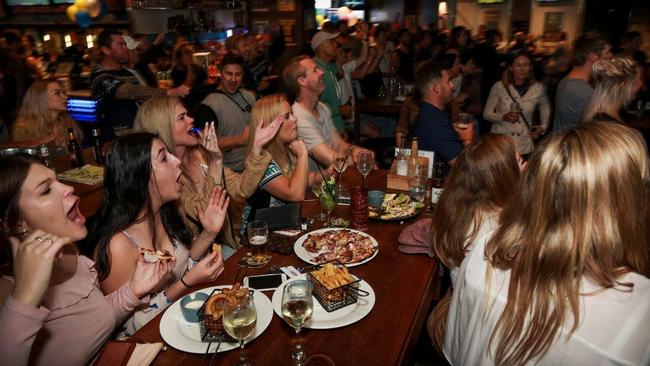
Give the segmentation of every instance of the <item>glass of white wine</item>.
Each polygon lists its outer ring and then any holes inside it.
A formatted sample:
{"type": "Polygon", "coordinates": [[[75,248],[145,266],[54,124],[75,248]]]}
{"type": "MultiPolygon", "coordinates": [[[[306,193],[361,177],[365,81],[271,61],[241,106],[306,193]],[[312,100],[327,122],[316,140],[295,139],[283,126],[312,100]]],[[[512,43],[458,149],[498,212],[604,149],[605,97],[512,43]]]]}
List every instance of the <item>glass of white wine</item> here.
{"type": "Polygon", "coordinates": [[[240,356],[238,364],[240,366],[250,366],[244,350],[244,340],[250,336],[255,331],[257,316],[253,298],[253,295],[250,295],[235,304],[229,304],[227,301],[224,305],[223,322],[224,328],[229,335],[239,341],[240,345],[240,356]]]}
{"type": "Polygon", "coordinates": [[[350,150],[347,148],[339,148],[335,149],[332,161],[333,161],[333,166],[336,171],[338,176],[337,183],[337,189],[340,195],[344,188],[342,182],[341,177],[343,173],[346,169],[349,163],[349,158],[350,150]]]}
{"type": "Polygon", "coordinates": [[[373,157],[371,153],[367,151],[363,151],[358,154],[356,161],[356,166],[358,170],[362,176],[362,187],[365,188],[365,177],[369,174],[373,167],[373,157]]]}
{"type": "Polygon", "coordinates": [[[295,365],[300,366],[305,365],[306,357],[306,353],[303,349],[300,340],[300,333],[301,327],[311,319],[313,311],[312,285],[306,280],[301,279],[290,282],[283,288],[282,305],[282,311],[283,317],[288,324],[295,329],[297,337],[296,345],[292,353],[292,358],[295,365]]]}

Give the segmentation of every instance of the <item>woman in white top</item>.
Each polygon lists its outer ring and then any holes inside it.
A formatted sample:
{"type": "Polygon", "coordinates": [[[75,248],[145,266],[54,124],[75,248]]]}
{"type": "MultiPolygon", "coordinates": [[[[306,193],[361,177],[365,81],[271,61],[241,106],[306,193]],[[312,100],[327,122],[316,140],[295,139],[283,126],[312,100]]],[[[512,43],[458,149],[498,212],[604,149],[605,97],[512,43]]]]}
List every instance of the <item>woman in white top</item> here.
{"type": "Polygon", "coordinates": [[[532,58],[526,53],[519,53],[512,58],[502,80],[495,83],[490,91],[483,114],[484,119],[492,123],[491,133],[506,134],[513,138],[521,154],[530,154],[534,148],[533,140],[545,132],[549,124],[550,112],[550,106],[543,85],[534,80],[532,69],[532,58]],[[541,120],[539,127],[532,127],[534,112],[538,107],[541,120]]]}
{"type": "Polygon", "coordinates": [[[507,203],[500,216],[500,226],[492,235],[488,233],[476,239],[476,246],[463,262],[459,271],[448,320],[445,342],[445,354],[453,365],[515,365],[530,364],[553,365],[649,365],[650,361],[650,266],[648,246],[649,181],[647,149],[639,133],[619,124],[608,122],[591,122],[552,136],[544,148],[533,155],[522,178],[520,191],[507,203]]]}

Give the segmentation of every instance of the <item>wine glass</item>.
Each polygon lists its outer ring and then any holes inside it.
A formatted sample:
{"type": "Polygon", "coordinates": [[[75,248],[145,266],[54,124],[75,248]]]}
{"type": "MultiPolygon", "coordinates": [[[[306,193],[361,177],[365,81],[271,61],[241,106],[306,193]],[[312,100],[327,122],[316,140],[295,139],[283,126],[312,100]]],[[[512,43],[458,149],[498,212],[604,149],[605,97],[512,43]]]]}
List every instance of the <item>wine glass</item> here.
{"type": "Polygon", "coordinates": [[[372,169],[373,165],[373,158],[371,153],[367,151],[361,151],[357,156],[356,162],[356,166],[358,170],[362,176],[362,187],[366,188],[365,187],[365,179],[366,177],[372,169]]]}
{"type": "Polygon", "coordinates": [[[416,166],[416,168],[412,176],[408,179],[409,185],[409,195],[412,200],[419,202],[424,202],[425,196],[426,187],[428,179],[428,175],[427,173],[426,166],[422,165],[416,166]]]}
{"type": "Polygon", "coordinates": [[[252,334],[256,327],[257,316],[253,298],[251,294],[235,304],[224,303],[223,324],[224,328],[229,335],[235,339],[239,340],[240,350],[239,366],[250,366],[250,364],[246,358],[244,347],[244,340],[252,334]]]}
{"type": "Polygon", "coordinates": [[[338,174],[337,185],[337,189],[340,193],[344,188],[341,178],[342,173],[344,172],[348,165],[348,161],[350,150],[347,148],[339,148],[334,150],[333,159],[332,158],[334,168],[338,174]]]}
{"type": "Polygon", "coordinates": [[[292,358],[295,365],[300,366],[305,365],[306,356],[306,352],[304,351],[300,342],[300,331],[302,326],[309,321],[312,315],[313,309],[312,286],[307,280],[301,280],[290,281],[284,288],[282,298],[282,306],[281,306],[283,317],[288,324],[295,329],[297,340],[296,345],[292,353],[292,358]]]}

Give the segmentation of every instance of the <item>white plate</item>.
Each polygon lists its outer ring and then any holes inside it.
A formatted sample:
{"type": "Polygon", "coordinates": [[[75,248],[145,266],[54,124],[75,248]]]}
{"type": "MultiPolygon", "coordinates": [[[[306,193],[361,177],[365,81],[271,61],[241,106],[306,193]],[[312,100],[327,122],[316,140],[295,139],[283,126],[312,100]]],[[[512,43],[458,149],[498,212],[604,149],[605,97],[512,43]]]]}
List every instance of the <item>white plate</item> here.
{"type": "Polygon", "coordinates": [[[370,256],[362,261],[354,263],[344,263],[348,267],[352,267],[360,265],[368,262],[372,259],[378,254],[379,246],[378,242],[371,236],[366,233],[357,230],[344,228],[323,228],[306,233],[297,240],[294,245],[294,251],[299,258],[304,261],[311,264],[319,264],[313,260],[318,255],[314,255],[303,248],[303,244],[306,240],[308,235],[330,231],[334,231],[347,230],[357,233],[370,238],[375,249],[374,253],[370,256]]]}
{"type": "MultiPolygon", "coordinates": [[[[160,323],[160,333],[164,341],[174,348],[185,352],[202,354],[206,352],[207,344],[201,341],[199,323],[190,323],[185,320],[180,309],[180,298],[167,308],[162,317],[160,323]]],[[[256,309],[257,315],[256,327],[253,334],[245,340],[247,344],[264,332],[269,325],[273,316],[273,311],[272,304],[267,296],[254,289],[253,297],[256,309]]],[[[219,352],[222,352],[238,348],[238,343],[229,343],[223,342],[219,348],[219,352]]],[[[232,286],[216,286],[195,291],[210,294],[214,288],[229,288],[232,286]]],[[[214,352],[217,346],[217,341],[210,346],[210,352],[214,352]]]]}
{"type": "MultiPolygon", "coordinates": [[[[366,281],[361,280],[359,284],[360,289],[369,292],[369,295],[364,297],[359,296],[357,302],[332,312],[327,312],[314,296],[313,301],[313,311],[311,320],[303,327],[313,329],[331,329],[345,326],[356,322],[368,315],[374,306],[375,300],[375,294],[371,286],[366,281]]],[[[272,297],[272,303],[275,313],[281,318],[283,318],[281,310],[282,294],[286,284],[297,279],[306,279],[306,275],[302,274],[291,279],[285,282],[277,288],[272,297]]]]}

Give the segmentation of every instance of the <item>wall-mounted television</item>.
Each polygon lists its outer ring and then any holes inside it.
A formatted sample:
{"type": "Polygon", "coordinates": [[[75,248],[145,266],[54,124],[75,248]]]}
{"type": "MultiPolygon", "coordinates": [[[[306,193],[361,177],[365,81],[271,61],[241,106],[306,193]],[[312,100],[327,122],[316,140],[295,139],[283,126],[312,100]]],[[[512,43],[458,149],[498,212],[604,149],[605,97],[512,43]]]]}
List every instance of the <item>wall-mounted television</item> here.
{"type": "Polygon", "coordinates": [[[52,4],[56,5],[61,4],[70,4],[74,3],[74,0],[51,0],[52,4]]]}
{"type": "Polygon", "coordinates": [[[45,5],[50,5],[50,4],[49,0],[6,0],[6,5],[9,6],[26,6],[45,5]]]}
{"type": "Polygon", "coordinates": [[[505,2],[505,0],[477,0],[477,4],[500,4],[505,2]]]}

